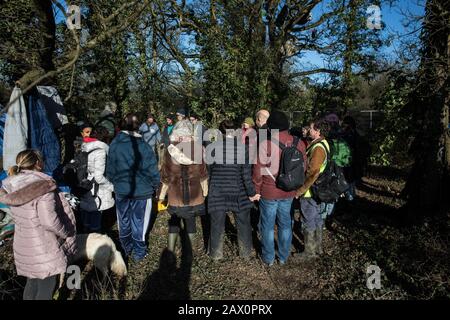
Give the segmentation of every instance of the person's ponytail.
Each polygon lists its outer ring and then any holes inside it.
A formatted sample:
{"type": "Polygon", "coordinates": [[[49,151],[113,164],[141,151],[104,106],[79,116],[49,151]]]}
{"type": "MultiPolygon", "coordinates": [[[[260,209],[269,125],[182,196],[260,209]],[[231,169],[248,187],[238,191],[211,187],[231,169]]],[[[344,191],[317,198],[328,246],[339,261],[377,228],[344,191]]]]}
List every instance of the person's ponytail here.
{"type": "Polygon", "coordinates": [[[16,158],[16,162],[17,164],[13,166],[8,169],[8,175],[13,176],[19,174],[23,170],[36,170],[41,171],[43,164],[43,158],[40,152],[32,149],[28,149],[23,151],[19,152],[16,158]]]}
{"type": "Polygon", "coordinates": [[[20,167],[17,165],[15,165],[11,167],[8,170],[8,176],[12,176],[17,175],[20,171],[20,167]]]}

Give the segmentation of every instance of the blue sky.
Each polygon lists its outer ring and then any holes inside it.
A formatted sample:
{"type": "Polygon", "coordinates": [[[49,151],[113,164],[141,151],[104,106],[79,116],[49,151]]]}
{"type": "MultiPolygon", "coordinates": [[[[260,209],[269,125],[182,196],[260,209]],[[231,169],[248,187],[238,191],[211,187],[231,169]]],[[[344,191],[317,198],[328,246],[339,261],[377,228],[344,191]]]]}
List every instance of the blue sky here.
{"type": "MultiPolygon", "coordinates": [[[[400,43],[407,38],[417,38],[418,42],[418,34],[417,32],[410,34],[413,29],[413,26],[405,27],[405,25],[411,16],[423,16],[424,10],[425,0],[399,0],[393,1],[392,5],[388,4],[381,4],[380,8],[381,12],[381,20],[385,26],[382,32],[382,36],[392,38],[391,45],[383,48],[381,52],[388,56],[389,60],[394,60],[396,56],[396,51],[400,50],[400,43]]],[[[308,52],[297,62],[305,69],[319,67],[321,68],[328,67],[322,56],[314,52],[308,52]]],[[[324,2],[316,6],[313,11],[313,21],[324,12],[328,12],[327,7],[329,0],[325,0],[324,2]]],[[[313,79],[320,80],[324,78],[324,75],[317,75],[312,77],[313,79]]]]}
{"type": "MultiPolygon", "coordinates": [[[[394,60],[396,51],[400,49],[400,40],[407,38],[405,37],[418,38],[418,32],[408,35],[411,32],[412,28],[405,28],[404,24],[406,21],[405,14],[409,15],[422,16],[424,11],[425,0],[391,0],[392,4],[382,3],[380,7],[381,11],[381,18],[385,26],[385,27],[382,31],[383,37],[392,37],[392,41],[391,46],[383,48],[382,52],[394,60]]],[[[327,67],[326,63],[320,55],[314,52],[306,52],[297,62],[302,68],[302,70],[306,70],[310,68],[321,67],[327,67]]],[[[325,0],[314,8],[312,13],[313,17],[312,21],[315,21],[324,12],[328,12],[328,3],[332,0],[325,0]]],[[[64,20],[63,14],[56,9],[56,21],[59,22],[64,20]]],[[[323,78],[323,76],[314,77],[315,79],[323,78]]]]}

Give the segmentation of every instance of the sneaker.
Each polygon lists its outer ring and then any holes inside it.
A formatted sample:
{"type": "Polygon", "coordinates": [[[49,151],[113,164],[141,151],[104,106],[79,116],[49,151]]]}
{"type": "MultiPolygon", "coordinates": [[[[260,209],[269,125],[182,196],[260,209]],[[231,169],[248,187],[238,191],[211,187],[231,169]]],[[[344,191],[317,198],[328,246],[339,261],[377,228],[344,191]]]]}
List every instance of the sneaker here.
{"type": "Polygon", "coordinates": [[[269,263],[262,260],[263,264],[268,267],[272,267],[274,265],[274,261],[273,261],[269,263]]]}
{"type": "Polygon", "coordinates": [[[131,258],[134,263],[139,263],[145,260],[149,255],[148,253],[146,254],[142,257],[140,257],[132,256],[131,258]]]}

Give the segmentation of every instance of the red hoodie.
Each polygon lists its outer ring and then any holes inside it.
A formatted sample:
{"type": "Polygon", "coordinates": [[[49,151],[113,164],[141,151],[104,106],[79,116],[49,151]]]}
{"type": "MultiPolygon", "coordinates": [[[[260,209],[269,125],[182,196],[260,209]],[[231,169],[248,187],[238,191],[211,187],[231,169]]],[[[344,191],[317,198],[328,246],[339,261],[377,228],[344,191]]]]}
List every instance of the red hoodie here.
{"type": "MultiPolygon", "coordinates": [[[[263,199],[271,200],[292,198],[295,197],[297,190],[289,192],[284,191],[276,187],[276,184],[273,178],[268,174],[267,170],[269,170],[276,179],[279,169],[281,150],[274,142],[268,140],[260,143],[259,155],[263,155],[267,154],[272,160],[272,162],[268,164],[260,163],[262,157],[258,156],[257,163],[253,169],[253,181],[257,194],[260,194],[263,199]],[[275,154],[271,157],[271,150],[274,150],[275,154]]],[[[292,145],[293,141],[293,136],[288,133],[288,131],[280,131],[278,140],[286,146],[292,145]]],[[[301,139],[296,147],[303,155],[305,169],[307,166],[306,145],[301,139]]]]}

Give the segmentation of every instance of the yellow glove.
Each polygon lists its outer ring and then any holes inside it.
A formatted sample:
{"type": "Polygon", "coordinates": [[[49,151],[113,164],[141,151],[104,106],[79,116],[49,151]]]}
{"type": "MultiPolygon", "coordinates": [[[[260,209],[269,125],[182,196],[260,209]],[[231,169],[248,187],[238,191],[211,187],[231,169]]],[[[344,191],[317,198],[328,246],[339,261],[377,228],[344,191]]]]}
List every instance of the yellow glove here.
{"type": "Polygon", "coordinates": [[[164,200],[158,200],[157,207],[158,212],[166,211],[168,207],[168,205],[164,204],[164,200]]]}

